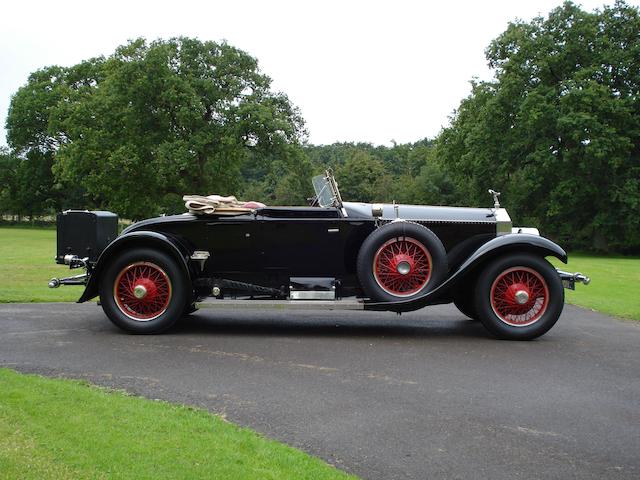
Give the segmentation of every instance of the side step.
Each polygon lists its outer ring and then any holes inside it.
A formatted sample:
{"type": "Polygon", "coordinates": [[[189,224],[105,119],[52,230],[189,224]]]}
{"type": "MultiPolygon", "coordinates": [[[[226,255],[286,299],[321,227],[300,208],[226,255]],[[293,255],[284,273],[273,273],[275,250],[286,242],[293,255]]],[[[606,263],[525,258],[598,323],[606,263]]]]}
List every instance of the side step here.
{"type": "Polygon", "coordinates": [[[197,307],[203,309],[223,308],[244,309],[270,309],[293,310],[364,310],[364,302],[350,299],[344,300],[327,301],[323,300],[255,300],[248,299],[244,300],[223,299],[207,298],[201,302],[195,303],[197,307]]]}

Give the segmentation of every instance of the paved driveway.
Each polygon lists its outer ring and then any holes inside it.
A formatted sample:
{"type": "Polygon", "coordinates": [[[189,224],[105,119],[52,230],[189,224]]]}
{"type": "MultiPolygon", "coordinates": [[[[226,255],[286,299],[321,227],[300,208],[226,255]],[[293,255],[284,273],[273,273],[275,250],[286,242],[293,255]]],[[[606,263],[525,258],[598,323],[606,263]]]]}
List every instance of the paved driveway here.
{"type": "Polygon", "coordinates": [[[541,339],[529,343],[492,340],[478,323],[466,320],[452,306],[439,306],[400,316],[391,313],[239,310],[201,310],[168,334],[157,336],[129,336],[112,327],[95,304],[4,305],[0,305],[0,364],[17,370],[86,379],[99,384],[126,389],[145,396],[200,406],[323,458],[341,468],[367,478],[494,478],[640,478],[640,324],[610,318],[568,305],[555,328],[541,339]]]}

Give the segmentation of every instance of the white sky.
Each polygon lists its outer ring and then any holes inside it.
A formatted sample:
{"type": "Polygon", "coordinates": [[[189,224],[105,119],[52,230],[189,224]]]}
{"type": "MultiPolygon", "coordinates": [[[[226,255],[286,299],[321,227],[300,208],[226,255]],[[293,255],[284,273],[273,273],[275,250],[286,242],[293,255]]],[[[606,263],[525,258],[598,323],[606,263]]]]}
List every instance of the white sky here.
{"type": "MultiPolygon", "coordinates": [[[[286,93],[300,109],[306,121],[312,144],[327,144],[339,141],[361,141],[389,145],[391,140],[403,143],[437,135],[461,100],[470,92],[469,80],[475,76],[485,79],[491,77],[483,55],[486,45],[506,28],[508,22],[518,18],[528,20],[559,5],[562,0],[404,1],[259,1],[134,1],[56,1],[8,0],[0,10],[0,124],[4,126],[11,95],[26,82],[30,72],[52,64],[68,66],[90,57],[109,54],[129,39],[142,36],[150,40],[181,35],[216,41],[226,40],[257,58],[263,72],[273,78],[273,87],[286,93]]],[[[614,2],[584,0],[576,2],[589,10],[614,2]]],[[[0,129],[0,144],[5,144],[5,131],[0,129]]]]}

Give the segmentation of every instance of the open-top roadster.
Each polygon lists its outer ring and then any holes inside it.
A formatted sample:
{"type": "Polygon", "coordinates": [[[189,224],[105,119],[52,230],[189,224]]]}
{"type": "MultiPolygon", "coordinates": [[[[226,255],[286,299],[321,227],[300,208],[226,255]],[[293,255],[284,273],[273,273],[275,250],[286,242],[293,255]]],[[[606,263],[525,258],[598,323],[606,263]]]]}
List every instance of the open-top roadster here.
{"type": "Polygon", "coordinates": [[[539,235],[536,228],[513,228],[509,215],[499,204],[497,192],[490,191],[494,197],[494,208],[470,208],[343,202],[331,170],[313,179],[316,197],[312,207],[268,207],[258,203],[220,202],[218,198],[191,213],[154,218],[134,223],[117,236],[117,216],[111,213],[70,210],[59,214],[57,263],[86,268],[86,274],[49,281],[50,288],[65,284],[86,285],[78,303],[99,296],[103,310],[114,324],[131,333],[158,333],[170,327],[205,297],[215,297],[215,302],[246,300],[264,305],[310,305],[406,312],[434,304],[453,302],[464,315],[480,321],[492,334],[505,339],[531,339],[546,333],[558,320],[564,305],[563,285],[572,289],[577,281],[589,283],[588,277],[556,270],[544,257],[553,256],[567,263],[567,253],[555,243],[539,235]]]}

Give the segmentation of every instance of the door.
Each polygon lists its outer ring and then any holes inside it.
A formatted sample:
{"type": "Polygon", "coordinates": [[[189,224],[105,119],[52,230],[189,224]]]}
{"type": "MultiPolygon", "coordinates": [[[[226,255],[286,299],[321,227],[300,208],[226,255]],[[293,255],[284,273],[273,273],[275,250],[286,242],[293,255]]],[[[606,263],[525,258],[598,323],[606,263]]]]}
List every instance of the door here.
{"type": "Polygon", "coordinates": [[[339,277],[344,274],[344,248],[348,225],[340,218],[271,218],[260,219],[259,247],[261,258],[261,264],[266,273],[270,273],[282,277],[298,276],[339,277]]]}

